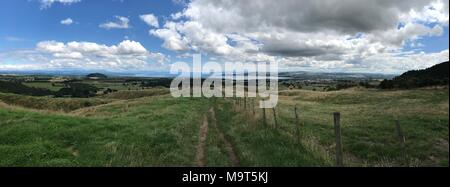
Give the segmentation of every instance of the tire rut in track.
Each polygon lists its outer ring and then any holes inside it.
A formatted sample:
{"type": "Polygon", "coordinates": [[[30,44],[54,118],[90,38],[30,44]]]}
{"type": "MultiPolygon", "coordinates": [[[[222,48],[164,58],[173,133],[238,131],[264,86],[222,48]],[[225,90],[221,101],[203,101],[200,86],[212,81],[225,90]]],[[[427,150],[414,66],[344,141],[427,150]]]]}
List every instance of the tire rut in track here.
{"type": "Polygon", "coordinates": [[[199,142],[197,146],[196,153],[196,158],[195,162],[197,167],[204,167],[205,165],[204,154],[204,150],[206,142],[207,135],[208,129],[208,120],[207,115],[204,115],[202,125],[200,126],[199,135],[199,142]]]}
{"type": "MultiPolygon", "coordinates": [[[[206,113],[203,117],[202,125],[200,126],[199,133],[199,142],[197,146],[196,151],[195,165],[198,167],[205,167],[205,149],[208,132],[209,124],[208,120],[208,116],[206,113]]],[[[217,129],[218,135],[221,142],[223,142],[226,151],[232,167],[236,167],[240,166],[240,163],[236,155],[236,154],[235,150],[233,146],[227,139],[223,133],[218,127],[216,118],[214,108],[210,108],[208,114],[209,112],[210,119],[213,126],[213,128],[217,129]]]]}
{"type": "Polygon", "coordinates": [[[213,108],[211,108],[209,112],[210,112],[211,120],[212,125],[217,129],[219,136],[220,140],[224,143],[226,151],[232,167],[236,167],[240,166],[240,163],[238,158],[237,158],[235,150],[233,146],[227,139],[223,133],[218,127],[217,122],[215,115],[215,112],[213,108]]]}

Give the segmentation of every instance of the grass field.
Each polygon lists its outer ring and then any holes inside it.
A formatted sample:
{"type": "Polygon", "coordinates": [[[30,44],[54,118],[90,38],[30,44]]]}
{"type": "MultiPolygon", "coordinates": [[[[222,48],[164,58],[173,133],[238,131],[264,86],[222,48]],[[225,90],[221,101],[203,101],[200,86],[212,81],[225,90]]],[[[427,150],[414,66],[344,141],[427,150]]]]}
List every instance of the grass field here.
{"type": "Polygon", "coordinates": [[[23,84],[30,87],[39,88],[48,89],[52,91],[59,91],[62,87],[63,89],[63,85],[61,84],[54,84],[56,83],[52,84],[51,82],[27,82],[23,83],[23,84]]]}
{"type": "Polygon", "coordinates": [[[27,97],[10,94],[0,94],[0,166],[198,166],[197,154],[201,151],[204,155],[201,162],[206,166],[287,166],[334,166],[334,149],[333,112],[340,112],[343,136],[344,164],[350,166],[448,166],[449,109],[448,88],[407,90],[403,91],[383,91],[355,88],[334,92],[318,92],[303,90],[281,90],[279,104],[276,109],[278,124],[275,128],[272,110],[267,110],[267,126],[263,126],[262,109],[252,107],[252,99],[248,99],[245,107],[241,99],[240,104],[231,98],[226,99],[220,98],[172,98],[166,90],[157,89],[141,91],[118,92],[113,95],[87,99],[63,99],[27,97]],[[406,136],[405,147],[400,144],[395,129],[395,120],[399,120],[406,136]],[[206,118],[208,125],[204,146],[199,150],[199,129],[206,118]],[[295,119],[294,106],[299,108],[299,121],[295,119]],[[57,106],[73,106],[65,103],[77,103],[68,110],[57,106]],[[84,106],[83,102],[91,102],[84,106]]]}
{"type": "MultiPolygon", "coordinates": [[[[333,158],[334,147],[333,112],[340,112],[343,135],[344,157],[347,165],[354,166],[448,166],[448,138],[449,134],[448,123],[448,89],[395,91],[386,91],[350,89],[335,92],[287,91],[280,94],[289,96],[282,96],[277,110],[278,120],[281,127],[279,131],[292,134],[296,134],[299,127],[303,144],[321,152],[328,152],[328,158],[333,158]],[[403,148],[399,142],[395,127],[395,119],[399,121],[406,135],[406,144],[403,148]],[[299,108],[299,121],[295,121],[294,106],[299,108]]],[[[269,117],[268,122],[274,122],[269,117]]]]}

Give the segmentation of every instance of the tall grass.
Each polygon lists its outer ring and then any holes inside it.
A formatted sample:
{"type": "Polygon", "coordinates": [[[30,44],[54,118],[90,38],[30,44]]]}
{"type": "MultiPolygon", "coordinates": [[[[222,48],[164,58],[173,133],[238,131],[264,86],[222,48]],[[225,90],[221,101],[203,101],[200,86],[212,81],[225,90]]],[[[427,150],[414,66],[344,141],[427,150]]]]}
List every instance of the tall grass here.
{"type": "MultiPolygon", "coordinates": [[[[198,141],[198,128],[203,115],[209,108],[208,100],[202,99],[177,99],[165,97],[150,101],[142,101],[137,105],[133,105],[127,112],[119,111],[120,114],[107,116],[91,117],[65,116],[54,114],[46,114],[37,112],[21,111],[0,108],[0,159],[0,166],[121,166],[194,166],[195,147],[198,141]]],[[[100,106],[98,110],[103,111],[116,112],[108,107],[100,106]]]]}
{"type": "MultiPolygon", "coordinates": [[[[333,112],[341,112],[344,152],[346,165],[353,166],[448,166],[448,138],[449,132],[448,119],[448,88],[434,90],[377,91],[373,90],[358,90],[352,89],[335,92],[318,92],[299,90],[282,92],[279,103],[276,109],[278,120],[279,128],[274,128],[274,120],[271,110],[266,110],[267,121],[271,133],[276,133],[281,137],[293,140],[297,138],[297,129],[300,128],[301,144],[297,149],[305,149],[310,153],[325,160],[334,159],[334,149],[333,112]],[[399,120],[406,134],[407,142],[405,148],[400,145],[395,129],[395,120],[399,120]],[[294,109],[296,105],[299,109],[299,121],[295,119],[294,109]]],[[[261,115],[262,111],[258,108],[259,114],[248,117],[248,110],[244,116],[242,111],[244,107],[240,106],[235,124],[242,130],[231,132],[240,140],[239,133],[249,131],[241,128],[252,129],[251,126],[259,125],[258,130],[252,130],[248,137],[256,136],[250,139],[258,139],[260,128],[264,129],[261,115]],[[247,123],[253,123],[253,125],[242,125],[247,123]]],[[[250,140],[246,140],[243,144],[250,144],[250,140]]],[[[285,146],[283,143],[277,146],[285,146]]]]}
{"type": "Polygon", "coordinates": [[[165,95],[170,93],[168,89],[164,88],[159,88],[157,89],[144,90],[134,91],[120,91],[102,96],[103,98],[112,99],[125,99],[123,100],[130,99],[134,99],[138,98],[154,96],[165,95]]]}
{"type": "Polygon", "coordinates": [[[39,97],[27,96],[11,94],[6,94],[0,93],[0,101],[10,105],[23,107],[32,109],[68,112],[82,108],[100,105],[105,104],[111,102],[111,100],[106,99],[88,98],[90,99],[78,98],[61,98],[39,97]]]}
{"type": "Polygon", "coordinates": [[[214,107],[217,121],[217,128],[210,126],[205,149],[205,161],[208,166],[230,166],[223,143],[217,137],[221,131],[233,146],[240,162],[241,166],[334,166],[334,149],[333,112],[340,112],[345,166],[448,166],[449,117],[448,88],[433,89],[394,91],[383,91],[360,89],[352,89],[333,92],[317,92],[302,90],[282,91],[278,105],[276,109],[279,127],[275,128],[272,110],[267,110],[267,127],[263,127],[262,110],[255,107],[255,115],[249,99],[247,107],[235,105],[232,99],[175,98],[165,95],[166,91],[160,90],[145,92],[120,92],[100,98],[86,99],[61,99],[41,97],[27,97],[10,94],[0,94],[0,100],[8,104],[40,109],[65,110],[81,109],[77,110],[79,115],[67,116],[20,110],[0,106],[0,162],[0,166],[194,166],[199,127],[209,108],[214,107]],[[399,120],[406,136],[406,146],[402,147],[395,132],[395,120],[399,120]],[[295,119],[294,106],[299,108],[299,119],[295,119]],[[83,104],[87,101],[95,104],[83,104]]]}

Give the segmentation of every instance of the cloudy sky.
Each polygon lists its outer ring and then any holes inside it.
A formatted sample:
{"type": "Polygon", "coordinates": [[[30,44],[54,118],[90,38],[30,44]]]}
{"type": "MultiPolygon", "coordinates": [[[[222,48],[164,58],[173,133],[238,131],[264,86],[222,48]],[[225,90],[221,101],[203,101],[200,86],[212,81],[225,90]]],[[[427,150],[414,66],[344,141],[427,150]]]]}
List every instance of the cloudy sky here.
{"type": "Polygon", "coordinates": [[[120,72],[147,71],[169,71],[170,64],[181,61],[192,62],[192,54],[201,53],[206,61],[225,62],[261,62],[278,61],[282,70],[291,70],[344,72],[400,73],[407,70],[425,68],[449,59],[449,6],[447,0],[259,0],[252,1],[236,0],[171,0],[164,1],[142,0],[0,0],[0,70],[104,70],[120,72]]]}

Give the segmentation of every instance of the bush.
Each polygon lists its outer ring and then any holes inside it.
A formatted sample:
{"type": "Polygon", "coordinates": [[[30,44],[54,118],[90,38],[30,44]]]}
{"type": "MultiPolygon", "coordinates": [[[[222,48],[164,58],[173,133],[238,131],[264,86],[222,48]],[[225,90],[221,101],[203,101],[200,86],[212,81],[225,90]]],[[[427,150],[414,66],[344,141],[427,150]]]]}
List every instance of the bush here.
{"type": "Polygon", "coordinates": [[[79,83],[67,83],[65,87],[59,90],[55,95],[55,96],[60,97],[68,96],[82,98],[94,97],[99,89],[96,87],[92,85],[79,83]]]}

